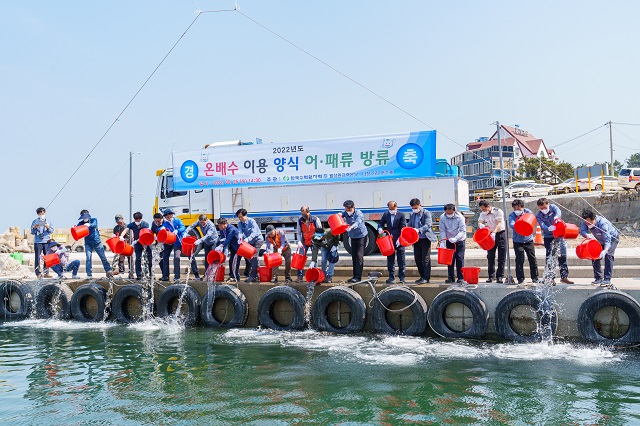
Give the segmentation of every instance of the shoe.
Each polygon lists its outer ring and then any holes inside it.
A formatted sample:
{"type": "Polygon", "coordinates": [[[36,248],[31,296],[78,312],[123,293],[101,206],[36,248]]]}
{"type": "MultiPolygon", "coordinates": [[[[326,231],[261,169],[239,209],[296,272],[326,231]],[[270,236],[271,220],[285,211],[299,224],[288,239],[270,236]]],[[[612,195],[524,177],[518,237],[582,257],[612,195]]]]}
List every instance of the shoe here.
{"type": "Polygon", "coordinates": [[[44,275],[44,278],[52,278],[54,277],[50,274],[48,273],[44,275]]]}
{"type": "Polygon", "coordinates": [[[574,282],[569,280],[568,278],[563,278],[559,281],[565,284],[574,284],[574,282]]]}
{"type": "Polygon", "coordinates": [[[176,284],[180,284],[180,279],[178,278],[174,278],[173,282],[176,284]]]}
{"type": "Polygon", "coordinates": [[[449,278],[445,280],[445,283],[448,284],[455,283],[455,280],[453,279],[449,279],[449,278]]]}
{"type": "Polygon", "coordinates": [[[201,281],[201,277],[198,275],[194,275],[194,279],[198,281],[201,281]]]}
{"type": "Polygon", "coordinates": [[[290,277],[286,277],[288,278],[285,278],[284,284],[292,284],[293,281],[292,280],[290,277]]]}
{"type": "Polygon", "coordinates": [[[504,283],[504,279],[502,278],[496,278],[496,283],[504,283]]]}
{"type": "Polygon", "coordinates": [[[532,283],[537,284],[543,283],[543,281],[541,279],[537,278],[532,278],[532,283]]]}
{"type": "Polygon", "coordinates": [[[327,283],[332,283],[332,279],[330,278],[324,278],[326,279],[322,282],[327,283]]]}
{"type": "Polygon", "coordinates": [[[86,278],[87,277],[89,279],[93,278],[92,277],[92,275],[87,274],[86,278]]]}
{"type": "Polygon", "coordinates": [[[490,277],[484,282],[488,283],[492,283],[493,281],[494,280],[490,277]]]}
{"type": "Polygon", "coordinates": [[[134,279],[134,275],[133,274],[129,274],[128,276],[128,280],[129,279],[133,280],[134,279]]]}
{"type": "Polygon", "coordinates": [[[167,277],[163,277],[158,281],[168,282],[169,280],[169,278],[167,277]]]}
{"type": "Polygon", "coordinates": [[[40,278],[41,280],[42,274],[36,274],[36,278],[39,280],[40,278]]]}
{"type": "Polygon", "coordinates": [[[605,285],[611,285],[611,280],[604,280],[602,284],[605,285]]]}
{"type": "Polygon", "coordinates": [[[112,275],[116,276],[114,275],[119,275],[120,273],[120,271],[112,271],[112,275]]]}
{"type": "Polygon", "coordinates": [[[279,278],[275,277],[271,280],[271,283],[278,283],[278,279],[279,278]]]}
{"type": "Polygon", "coordinates": [[[416,284],[421,284],[422,278],[420,278],[416,280],[413,282],[416,284]]]}
{"type": "Polygon", "coordinates": [[[384,282],[387,284],[395,284],[395,279],[389,278],[384,282]]]}
{"type": "Polygon", "coordinates": [[[79,278],[78,275],[72,275],[72,277],[70,278],[74,279],[78,279],[79,278]]]}
{"type": "MultiPolygon", "coordinates": [[[[518,279],[517,284],[519,284],[519,285],[524,283],[524,279],[520,280],[519,281],[518,279]]],[[[535,280],[534,283],[536,282],[535,280]]]]}
{"type": "Polygon", "coordinates": [[[301,277],[297,277],[296,281],[294,282],[297,283],[301,283],[303,282],[303,278],[301,277]]]}
{"type": "Polygon", "coordinates": [[[399,281],[399,285],[405,285],[405,281],[406,280],[402,279],[399,281]]]}
{"type": "Polygon", "coordinates": [[[354,278],[349,279],[347,282],[350,283],[355,283],[359,281],[361,280],[359,280],[354,277],[354,278]]]}
{"type": "Polygon", "coordinates": [[[595,285],[599,285],[603,283],[603,280],[599,279],[596,279],[590,284],[595,285]]]}
{"type": "Polygon", "coordinates": [[[465,280],[464,282],[464,279],[458,279],[457,282],[459,284],[467,284],[465,280]]]}
{"type": "Polygon", "coordinates": [[[417,284],[423,284],[428,283],[428,280],[422,279],[421,277],[421,279],[416,281],[417,284]]]}
{"type": "Polygon", "coordinates": [[[245,279],[245,283],[253,283],[257,281],[257,280],[258,279],[254,278],[249,277],[249,279],[248,277],[246,281],[245,279]]]}

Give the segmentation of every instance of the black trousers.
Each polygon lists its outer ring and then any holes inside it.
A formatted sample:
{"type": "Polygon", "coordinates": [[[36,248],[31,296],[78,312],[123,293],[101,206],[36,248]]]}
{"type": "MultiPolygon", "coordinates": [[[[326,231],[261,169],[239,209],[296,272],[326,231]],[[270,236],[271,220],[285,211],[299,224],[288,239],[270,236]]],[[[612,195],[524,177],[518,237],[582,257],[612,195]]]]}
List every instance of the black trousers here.
{"type": "Polygon", "coordinates": [[[464,278],[462,271],[462,267],[464,267],[465,242],[461,241],[457,242],[454,248],[454,244],[447,241],[446,243],[446,247],[451,249],[455,248],[454,258],[452,264],[448,266],[448,276],[449,280],[454,281],[454,268],[455,268],[458,280],[463,280],[464,278]]]}
{"type": "Polygon", "coordinates": [[[240,281],[239,271],[241,258],[237,255],[237,251],[229,246],[229,277],[235,279],[236,281],[240,281]]]}
{"type": "Polygon", "coordinates": [[[368,239],[367,237],[363,237],[359,238],[350,238],[351,251],[353,268],[353,277],[358,280],[362,280],[362,274],[364,263],[364,249],[368,239]]]}
{"type": "Polygon", "coordinates": [[[504,274],[506,255],[506,235],[505,231],[501,231],[495,234],[495,243],[492,249],[487,251],[488,269],[488,278],[504,278],[504,274]],[[496,250],[498,254],[498,266],[496,271],[495,266],[496,250]]]}
{"type": "Polygon", "coordinates": [[[431,242],[428,238],[419,239],[413,246],[414,252],[414,259],[419,272],[420,277],[426,280],[430,280],[431,270],[430,256],[431,242]]]}
{"type": "Polygon", "coordinates": [[[526,243],[522,243],[514,242],[515,259],[516,265],[515,269],[517,281],[520,282],[524,281],[525,277],[524,272],[524,267],[525,253],[528,260],[531,278],[534,281],[538,279],[538,271],[537,260],[535,256],[535,247],[533,241],[526,243]]]}
{"type": "MultiPolygon", "coordinates": [[[[568,278],[569,273],[566,252],[566,244],[564,238],[560,237],[562,238],[558,238],[557,246],[558,264],[560,272],[561,279],[568,278]]],[[[555,238],[544,238],[544,244],[546,251],[546,262],[548,262],[551,255],[554,242],[555,238]]],[[[552,272],[555,279],[555,271],[552,272]]]]}

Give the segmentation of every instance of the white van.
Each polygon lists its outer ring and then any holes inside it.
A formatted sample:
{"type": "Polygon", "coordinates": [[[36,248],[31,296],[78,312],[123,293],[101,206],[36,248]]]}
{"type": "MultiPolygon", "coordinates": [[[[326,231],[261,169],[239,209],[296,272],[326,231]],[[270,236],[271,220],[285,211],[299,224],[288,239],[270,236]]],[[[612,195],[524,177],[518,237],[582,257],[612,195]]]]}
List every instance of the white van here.
{"type": "Polygon", "coordinates": [[[620,171],[618,179],[620,185],[624,190],[634,189],[640,193],[640,168],[624,168],[620,171]]]}

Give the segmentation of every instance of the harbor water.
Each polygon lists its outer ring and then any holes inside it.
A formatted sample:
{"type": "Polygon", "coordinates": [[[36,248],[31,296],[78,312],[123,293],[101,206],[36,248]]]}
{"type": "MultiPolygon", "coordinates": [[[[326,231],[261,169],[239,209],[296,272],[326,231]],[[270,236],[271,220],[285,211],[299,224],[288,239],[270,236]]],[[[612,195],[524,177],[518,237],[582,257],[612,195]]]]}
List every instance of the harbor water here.
{"type": "Polygon", "coordinates": [[[293,333],[251,329],[215,330],[202,328],[186,329],[179,324],[151,321],[128,327],[107,323],[92,324],[46,320],[30,320],[0,324],[0,423],[20,425],[75,424],[412,424],[623,424],[640,422],[640,354],[634,349],[612,349],[577,343],[512,344],[363,334],[342,336],[306,331],[293,333]]]}

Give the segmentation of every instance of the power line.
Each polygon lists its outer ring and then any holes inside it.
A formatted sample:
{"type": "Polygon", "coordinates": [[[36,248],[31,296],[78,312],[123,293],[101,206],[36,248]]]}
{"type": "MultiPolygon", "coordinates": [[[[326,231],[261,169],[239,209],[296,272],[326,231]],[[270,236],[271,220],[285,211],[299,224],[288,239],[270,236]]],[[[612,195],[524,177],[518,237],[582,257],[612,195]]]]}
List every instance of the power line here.
{"type": "Polygon", "coordinates": [[[558,147],[573,141],[587,135],[596,131],[604,127],[608,126],[608,123],[606,123],[602,125],[597,127],[596,128],[589,131],[580,135],[570,139],[559,144],[554,145],[554,150],[558,147]]]}
{"type": "MultiPolygon", "coordinates": [[[[630,140],[635,142],[640,143],[640,140],[634,138],[628,135],[616,128],[613,128],[614,130],[624,136],[630,140]]],[[[640,149],[640,147],[635,147],[637,148],[628,148],[631,149],[640,149]]]]}
{"type": "Polygon", "coordinates": [[[630,123],[616,122],[612,122],[612,124],[621,125],[638,126],[640,126],[640,123],[630,123]]]}

